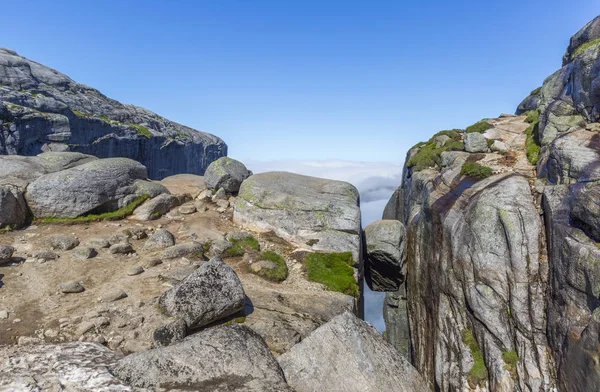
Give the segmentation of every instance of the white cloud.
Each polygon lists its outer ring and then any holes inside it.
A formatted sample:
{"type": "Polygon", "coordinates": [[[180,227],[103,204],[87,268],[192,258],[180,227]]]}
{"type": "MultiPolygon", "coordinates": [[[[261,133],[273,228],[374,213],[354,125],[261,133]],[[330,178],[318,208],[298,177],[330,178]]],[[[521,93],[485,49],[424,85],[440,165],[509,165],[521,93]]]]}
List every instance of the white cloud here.
{"type": "MultiPolygon", "coordinates": [[[[352,184],[358,189],[361,196],[361,209],[363,226],[380,219],[384,208],[391,195],[400,184],[403,164],[396,162],[367,162],[332,160],[310,161],[286,160],[288,161],[245,161],[246,166],[255,173],[270,171],[286,171],[306,175],[337,180],[346,181],[352,184]]],[[[384,293],[372,292],[365,286],[365,320],[371,323],[381,332],[385,331],[385,326],[382,314],[384,293]]]]}

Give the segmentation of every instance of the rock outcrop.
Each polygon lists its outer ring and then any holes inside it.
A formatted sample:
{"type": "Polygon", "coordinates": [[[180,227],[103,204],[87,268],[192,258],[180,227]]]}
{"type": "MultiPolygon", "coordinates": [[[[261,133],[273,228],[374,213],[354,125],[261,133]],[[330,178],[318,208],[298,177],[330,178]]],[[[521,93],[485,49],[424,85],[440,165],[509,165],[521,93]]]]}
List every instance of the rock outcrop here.
{"type": "Polygon", "coordinates": [[[281,237],[301,247],[316,250],[335,252],[352,251],[357,262],[359,256],[361,240],[361,226],[358,191],[349,183],[305,176],[286,172],[269,172],[253,175],[243,182],[235,205],[234,221],[244,227],[261,232],[273,231],[281,237]]]}
{"type": "Polygon", "coordinates": [[[404,225],[400,221],[394,220],[381,220],[372,223],[365,227],[366,256],[367,260],[365,263],[365,275],[366,281],[372,291],[392,292],[397,291],[404,280],[405,254],[404,249],[405,245],[404,241],[405,233],[404,225]]]}
{"type": "Polygon", "coordinates": [[[348,312],[336,317],[314,331],[309,336],[286,353],[277,358],[289,385],[299,392],[324,391],[356,392],[383,391],[414,392],[427,390],[427,385],[414,367],[395,350],[374,328],[348,312]]]}
{"type": "Polygon", "coordinates": [[[227,146],[220,138],[207,133],[203,133],[168,120],[148,110],[131,105],[125,105],[106,97],[96,90],[76,82],[65,75],[38,63],[27,59],[8,49],[0,49],[0,154],[17,155],[35,155],[48,151],[71,151],[94,155],[100,158],[125,157],[138,161],[148,168],[149,178],[160,179],[178,173],[203,174],[209,163],[227,154],[227,146]]]}

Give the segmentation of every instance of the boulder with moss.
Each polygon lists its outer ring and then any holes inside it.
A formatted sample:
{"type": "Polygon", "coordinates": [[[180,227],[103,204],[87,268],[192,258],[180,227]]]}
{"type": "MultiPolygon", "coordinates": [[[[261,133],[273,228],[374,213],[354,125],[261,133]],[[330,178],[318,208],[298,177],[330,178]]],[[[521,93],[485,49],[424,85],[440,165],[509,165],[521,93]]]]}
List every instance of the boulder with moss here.
{"type": "Polygon", "coordinates": [[[208,189],[213,190],[218,190],[222,188],[228,193],[237,193],[242,182],[251,175],[250,171],[246,168],[244,164],[228,157],[222,157],[210,164],[205,173],[204,177],[204,181],[208,189]]]}
{"type": "Polygon", "coordinates": [[[150,178],[159,179],[178,173],[203,174],[211,162],[227,154],[227,146],[221,139],[213,135],[195,130],[164,118],[144,108],[120,103],[103,95],[99,91],[74,81],[67,76],[24,57],[11,50],[0,48],[0,154],[31,156],[50,151],[71,151],[94,155],[100,158],[125,157],[137,160],[147,167],[150,178]]]}

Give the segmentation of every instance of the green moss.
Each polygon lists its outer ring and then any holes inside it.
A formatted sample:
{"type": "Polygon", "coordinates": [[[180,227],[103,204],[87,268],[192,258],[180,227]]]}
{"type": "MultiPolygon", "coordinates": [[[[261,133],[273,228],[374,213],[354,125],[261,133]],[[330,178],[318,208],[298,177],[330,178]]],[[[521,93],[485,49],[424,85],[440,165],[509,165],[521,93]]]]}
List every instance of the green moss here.
{"type": "Polygon", "coordinates": [[[134,124],[126,124],[136,129],[138,134],[139,135],[147,138],[151,138],[153,135],[149,130],[148,128],[140,125],[134,124]]]}
{"type": "Polygon", "coordinates": [[[354,277],[354,270],[352,266],[354,263],[351,251],[342,253],[312,253],[306,256],[305,263],[308,280],[324,284],[329,290],[339,292],[356,297],[359,295],[359,288],[354,277]]]}
{"type": "Polygon", "coordinates": [[[492,128],[492,125],[487,122],[488,121],[482,120],[466,128],[465,132],[467,133],[471,133],[475,132],[482,133],[491,128],[492,128]]]}
{"type": "Polygon", "coordinates": [[[541,93],[542,87],[539,87],[535,89],[530,92],[530,95],[539,95],[541,93]]]}
{"type": "Polygon", "coordinates": [[[527,112],[526,122],[530,123],[530,126],[525,130],[526,138],[526,154],[528,159],[531,164],[536,165],[538,161],[541,147],[539,140],[539,113],[538,109],[533,111],[527,112]]]}
{"type": "Polygon", "coordinates": [[[236,324],[243,324],[246,320],[246,316],[241,316],[230,320],[220,325],[221,326],[230,326],[236,324]]]}
{"type": "Polygon", "coordinates": [[[441,160],[440,156],[443,151],[460,151],[464,150],[464,143],[461,142],[461,130],[454,129],[452,130],[444,130],[439,132],[434,135],[426,142],[420,142],[411,149],[419,148],[419,151],[408,161],[407,166],[413,168],[414,171],[418,171],[433,167],[437,167],[441,166],[441,160]],[[451,140],[446,141],[444,146],[437,148],[436,146],[435,137],[443,135],[448,136],[451,140]]]}
{"type": "Polygon", "coordinates": [[[81,111],[77,110],[73,110],[73,113],[78,117],[90,117],[91,115],[81,111]]]}
{"type": "Polygon", "coordinates": [[[465,162],[461,168],[460,173],[467,176],[478,179],[483,179],[488,177],[492,175],[492,169],[486,166],[481,165],[475,162],[465,162]]]}
{"type": "Polygon", "coordinates": [[[482,353],[477,341],[469,329],[462,329],[461,334],[463,343],[469,347],[474,363],[472,367],[467,374],[467,379],[470,385],[474,388],[479,385],[488,378],[488,372],[484,362],[482,353]]]}
{"type": "Polygon", "coordinates": [[[256,274],[268,280],[276,282],[282,282],[287,278],[288,274],[288,270],[287,265],[284,258],[276,252],[270,251],[265,251],[261,253],[261,260],[267,260],[273,262],[279,266],[274,269],[270,269],[264,268],[260,269],[256,274]]]}
{"type": "Polygon", "coordinates": [[[4,234],[5,233],[16,229],[17,227],[17,225],[13,224],[9,224],[11,225],[0,226],[0,234],[4,234]]]}
{"type": "Polygon", "coordinates": [[[131,215],[136,208],[151,197],[148,195],[144,195],[136,198],[129,204],[115,211],[99,214],[92,214],[75,218],[60,218],[52,217],[36,219],[36,222],[41,223],[79,223],[110,220],[119,220],[131,215]]]}
{"type": "Polygon", "coordinates": [[[241,239],[231,239],[232,246],[225,250],[222,257],[226,258],[235,257],[240,257],[244,255],[248,250],[252,250],[259,251],[261,247],[255,237],[246,237],[241,239]]]}
{"type": "Polygon", "coordinates": [[[519,357],[516,351],[510,350],[512,351],[505,351],[502,353],[502,357],[506,365],[511,369],[516,369],[516,366],[519,359],[519,357]]]}
{"type": "Polygon", "coordinates": [[[591,41],[589,41],[579,46],[573,53],[571,57],[571,60],[575,59],[578,55],[582,53],[591,47],[600,44],[600,38],[598,38],[591,41]]]}

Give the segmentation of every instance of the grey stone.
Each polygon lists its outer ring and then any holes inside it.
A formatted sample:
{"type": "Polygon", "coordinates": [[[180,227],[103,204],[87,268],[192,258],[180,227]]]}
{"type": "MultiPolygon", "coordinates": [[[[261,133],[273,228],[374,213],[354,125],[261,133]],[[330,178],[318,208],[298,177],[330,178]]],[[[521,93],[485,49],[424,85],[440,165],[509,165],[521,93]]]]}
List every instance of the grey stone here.
{"type": "Polygon", "coordinates": [[[365,227],[366,251],[367,256],[365,264],[365,279],[372,291],[377,291],[390,292],[397,291],[404,280],[405,254],[405,230],[404,226],[400,221],[394,220],[380,220],[372,223],[365,227]]]}
{"type": "Polygon", "coordinates": [[[147,167],[151,178],[160,179],[177,173],[191,173],[202,174],[211,162],[227,154],[227,145],[216,136],[198,131],[165,119],[146,109],[130,105],[125,105],[108,98],[96,90],[78,83],[56,71],[27,59],[10,50],[0,49],[0,107],[0,118],[3,122],[0,132],[10,135],[0,139],[0,154],[36,155],[43,151],[70,150],[94,155],[101,158],[118,157],[127,157],[138,160],[147,167]]]}
{"type": "Polygon", "coordinates": [[[170,194],[162,194],[147,201],[135,210],[132,218],[141,221],[147,221],[159,218],[160,217],[168,212],[173,208],[178,205],[178,199],[174,196],[170,194]]]}
{"type": "Polygon", "coordinates": [[[91,239],[88,243],[91,247],[104,248],[109,248],[111,244],[110,244],[109,240],[108,240],[104,238],[97,238],[95,239],[91,239]]]}
{"type": "Polygon", "coordinates": [[[234,245],[228,240],[221,239],[217,239],[210,242],[209,256],[214,257],[216,256],[219,257],[228,249],[234,245]]]}
{"type": "Polygon", "coordinates": [[[9,318],[9,314],[8,311],[3,310],[1,311],[0,312],[0,320],[5,320],[9,318]]]}
{"type": "Polygon", "coordinates": [[[211,198],[212,202],[216,203],[219,201],[226,201],[228,197],[226,192],[223,188],[219,188],[214,194],[211,198]]]}
{"type": "Polygon", "coordinates": [[[113,290],[108,292],[103,295],[100,300],[101,302],[106,303],[114,302],[128,297],[128,296],[123,290],[119,289],[115,289],[113,290]]]}
{"type": "Polygon", "coordinates": [[[191,205],[186,205],[179,207],[178,211],[182,214],[187,215],[189,215],[195,213],[197,210],[195,206],[191,205]]]}
{"type": "Polygon", "coordinates": [[[170,259],[177,258],[189,255],[198,252],[203,252],[203,245],[195,242],[188,242],[190,243],[185,243],[174,245],[165,249],[161,254],[161,258],[166,259],[170,259]]]}
{"type": "Polygon", "coordinates": [[[178,342],[182,340],[186,337],[187,331],[187,327],[185,322],[180,319],[176,320],[168,323],[156,329],[153,334],[153,339],[156,346],[161,347],[168,346],[174,343],[178,342]]]}
{"type": "Polygon", "coordinates": [[[264,269],[271,270],[278,269],[279,265],[272,261],[266,260],[261,260],[254,263],[250,264],[250,270],[253,272],[258,272],[264,269]]]}
{"type": "Polygon", "coordinates": [[[257,333],[242,325],[234,325],[225,327],[210,329],[191,336],[183,341],[169,346],[132,354],[122,359],[112,370],[114,374],[126,383],[138,388],[149,388],[153,390],[163,387],[182,390],[212,391],[289,391],[281,370],[264,341],[257,333]]]}
{"type": "Polygon", "coordinates": [[[134,266],[133,266],[128,270],[127,275],[132,276],[138,275],[144,272],[144,271],[143,267],[136,265],[134,266]]]}
{"type": "Polygon", "coordinates": [[[200,327],[233,314],[242,309],[245,303],[245,294],[240,280],[235,272],[219,258],[214,258],[203,264],[189,276],[180,283],[163,294],[159,300],[159,305],[169,316],[181,318],[185,321],[188,328],[200,327]]]}
{"type": "Polygon", "coordinates": [[[116,243],[118,244],[111,245],[108,251],[112,254],[127,254],[135,252],[131,244],[127,243],[116,243]]]}
{"type": "Polygon", "coordinates": [[[211,163],[208,167],[204,175],[204,180],[207,187],[209,190],[224,188],[225,191],[231,193],[237,193],[243,181],[250,176],[248,169],[239,161],[226,157],[222,157],[211,163]]]}
{"type": "Polygon", "coordinates": [[[123,234],[128,238],[134,239],[135,240],[139,240],[144,239],[148,237],[145,229],[140,227],[130,227],[132,228],[127,228],[122,230],[123,234]]]}
{"type": "Polygon", "coordinates": [[[0,264],[6,263],[6,262],[10,261],[11,258],[15,250],[12,246],[0,244],[0,264]]]}
{"type": "Polygon", "coordinates": [[[448,140],[452,140],[451,139],[449,136],[445,135],[439,135],[434,138],[434,140],[436,144],[436,148],[440,148],[444,146],[448,140]]]}
{"type": "Polygon", "coordinates": [[[481,133],[475,132],[466,133],[464,137],[465,151],[473,153],[484,152],[488,151],[487,140],[481,133]]]}
{"type": "Polygon", "coordinates": [[[75,281],[71,281],[60,284],[60,288],[61,292],[66,293],[80,293],[84,291],[85,290],[84,288],[79,282],[75,281]]]}
{"type": "Polygon", "coordinates": [[[491,151],[496,151],[504,153],[508,152],[509,150],[508,146],[503,142],[498,140],[496,140],[492,143],[491,147],[491,151]]]}
{"type": "Polygon", "coordinates": [[[216,203],[218,207],[226,209],[227,208],[231,205],[230,204],[228,200],[216,200],[216,203]]]}
{"type": "Polygon", "coordinates": [[[36,254],[35,257],[37,259],[44,262],[53,260],[57,260],[60,256],[56,253],[51,251],[43,251],[36,254]]]}
{"type": "Polygon", "coordinates": [[[158,229],[155,233],[151,234],[145,244],[143,249],[149,251],[167,248],[171,246],[175,245],[175,238],[172,233],[165,229],[158,229]]]}
{"type": "Polygon", "coordinates": [[[48,246],[52,249],[61,250],[65,251],[73,249],[79,245],[79,240],[74,235],[66,234],[56,234],[58,235],[53,235],[48,238],[47,241],[48,246]]]}
{"type": "Polygon", "coordinates": [[[234,212],[234,222],[250,230],[260,232],[274,231],[278,236],[296,245],[306,247],[306,243],[311,240],[320,240],[312,245],[313,250],[336,252],[351,251],[357,262],[360,245],[361,227],[358,190],[349,183],[323,179],[284,172],[269,172],[254,175],[243,182],[236,200],[234,212]]]}
{"type": "Polygon", "coordinates": [[[85,260],[96,257],[98,253],[97,252],[94,248],[88,247],[82,247],[84,248],[77,249],[73,251],[73,255],[77,258],[83,260],[85,260]]]}
{"type": "Polygon", "coordinates": [[[407,392],[426,391],[430,389],[414,367],[404,358],[371,326],[358,318],[349,311],[334,318],[314,331],[306,338],[278,358],[279,363],[284,372],[288,384],[298,392],[320,391],[369,392],[390,391],[407,392]]]}
{"type": "Polygon", "coordinates": [[[120,381],[110,373],[109,369],[115,365],[122,355],[112,351],[98,344],[82,342],[71,342],[57,345],[41,344],[36,344],[25,346],[8,345],[0,347],[0,356],[2,360],[2,369],[0,373],[0,390],[11,391],[87,391],[110,392],[125,392],[134,391],[131,387],[120,381]]]}

